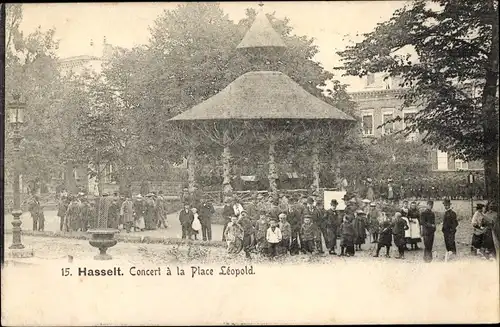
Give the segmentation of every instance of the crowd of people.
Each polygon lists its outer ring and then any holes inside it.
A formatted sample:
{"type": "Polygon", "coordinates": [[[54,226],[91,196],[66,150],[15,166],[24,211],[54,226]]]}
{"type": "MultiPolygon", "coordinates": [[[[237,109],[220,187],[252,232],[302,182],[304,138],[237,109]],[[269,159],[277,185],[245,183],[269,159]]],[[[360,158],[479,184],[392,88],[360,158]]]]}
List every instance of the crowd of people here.
{"type": "Polygon", "coordinates": [[[62,193],[58,205],[57,215],[60,220],[59,231],[86,231],[91,228],[111,228],[123,230],[127,232],[136,231],[152,230],[160,228],[167,228],[168,226],[166,218],[167,214],[166,202],[162,191],[149,193],[143,197],[140,194],[133,198],[132,197],[120,196],[116,193],[110,195],[106,193],[99,197],[91,199],[83,193],[79,193],[75,195],[71,194],[62,193]]]}
{"type": "MultiPolygon", "coordinates": [[[[394,244],[398,250],[397,259],[404,259],[406,251],[419,250],[419,243],[423,242],[424,262],[431,262],[433,258],[434,237],[437,227],[435,214],[433,210],[434,201],[428,200],[424,210],[419,209],[416,202],[403,201],[402,206],[389,216],[382,209],[382,203],[346,196],[343,200],[346,206],[343,211],[337,211],[338,201],[333,199],[326,210],[320,197],[295,196],[290,199],[284,196],[278,200],[272,197],[266,200],[261,195],[252,197],[250,202],[244,205],[235,197],[227,199],[222,213],[226,220],[222,240],[227,242],[228,253],[235,254],[243,251],[248,259],[254,253],[272,258],[282,255],[296,255],[300,253],[326,253],[342,256],[354,256],[356,252],[366,250],[362,247],[368,242],[375,243],[373,256],[377,258],[385,247],[385,256],[390,258],[390,248],[394,244]]],[[[472,221],[474,232],[472,247],[473,253],[489,258],[495,255],[494,235],[498,235],[498,227],[493,224],[497,219],[497,207],[491,202],[485,212],[480,204],[472,221]]],[[[445,243],[447,254],[457,254],[455,236],[459,222],[456,214],[451,207],[451,201],[446,198],[443,202],[445,209],[441,230],[445,243]]]]}
{"type": "MultiPolygon", "coordinates": [[[[255,254],[271,257],[304,253],[326,253],[342,256],[354,256],[357,251],[363,251],[366,243],[373,243],[373,256],[378,257],[384,248],[386,257],[390,257],[391,246],[395,245],[398,252],[396,258],[404,259],[406,251],[419,250],[419,244],[423,242],[424,261],[429,262],[433,260],[433,249],[436,221],[432,200],[427,201],[425,210],[420,210],[415,201],[394,201],[388,188],[388,199],[374,201],[368,197],[363,200],[356,194],[347,194],[344,198],[345,210],[337,210],[339,203],[334,199],[325,207],[321,196],[315,192],[308,196],[301,195],[264,198],[261,194],[254,193],[249,202],[241,203],[238,197],[225,197],[222,213],[224,224],[222,239],[226,243],[229,254],[237,254],[243,251],[248,258],[255,254]],[[389,211],[387,205],[394,209],[389,211]]],[[[74,194],[61,193],[57,215],[60,219],[59,231],[86,231],[90,228],[109,228],[122,229],[128,232],[168,228],[167,218],[167,202],[162,191],[131,197],[104,194],[94,199],[89,199],[84,193],[74,194]]],[[[215,210],[211,202],[202,200],[201,192],[189,192],[185,188],[180,196],[183,203],[179,216],[183,239],[212,241],[212,220],[215,210]]],[[[488,258],[493,257],[498,250],[499,227],[496,203],[478,204],[471,221],[473,231],[470,253],[488,258]]],[[[443,203],[445,210],[441,228],[447,253],[456,254],[455,236],[459,222],[448,198],[443,203]]],[[[44,216],[39,197],[35,195],[29,205],[29,210],[33,219],[33,230],[44,231],[44,216]]]]}
{"type": "Polygon", "coordinates": [[[463,200],[470,199],[471,195],[475,199],[482,199],[484,195],[484,189],[481,183],[475,183],[473,187],[467,183],[467,180],[464,176],[461,181],[451,180],[439,180],[423,182],[419,179],[403,181],[395,181],[391,178],[384,180],[374,180],[368,178],[359,184],[347,188],[358,194],[362,197],[372,200],[376,199],[397,200],[409,199],[418,200],[441,200],[445,199],[458,200],[463,200]]]}

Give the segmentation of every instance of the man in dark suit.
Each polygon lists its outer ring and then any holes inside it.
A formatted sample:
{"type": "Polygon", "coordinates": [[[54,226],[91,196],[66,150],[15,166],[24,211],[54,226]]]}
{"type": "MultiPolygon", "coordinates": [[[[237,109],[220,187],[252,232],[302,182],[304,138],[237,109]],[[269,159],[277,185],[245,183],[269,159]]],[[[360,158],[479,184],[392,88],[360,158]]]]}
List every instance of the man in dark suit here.
{"type": "Polygon", "coordinates": [[[329,254],[336,255],[335,251],[336,247],[338,231],[340,224],[340,218],[338,213],[336,210],[338,204],[337,200],[333,199],[330,203],[330,208],[326,212],[327,230],[328,240],[325,242],[329,250],[329,254]]]}
{"type": "MultiPolygon", "coordinates": [[[[317,225],[319,229],[319,231],[325,241],[325,246],[326,244],[327,249],[330,249],[329,244],[330,246],[329,241],[327,229],[328,224],[327,219],[326,210],[324,209],[323,200],[318,199],[316,204],[317,220],[317,225]]],[[[320,235],[318,242],[317,243],[317,248],[320,254],[324,253],[321,237],[320,235]]]]}
{"type": "Polygon", "coordinates": [[[213,206],[210,202],[204,201],[206,202],[203,202],[200,208],[200,221],[202,228],[202,236],[204,241],[208,240],[209,241],[213,240],[212,239],[211,220],[212,215],[216,212],[213,206]]]}
{"type": "Polygon", "coordinates": [[[222,237],[222,241],[225,241],[225,233],[227,226],[231,220],[231,217],[234,216],[234,211],[233,206],[231,203],[231,199],[228,197],[227,196],[224,200],[225,205],[224,206],[222,214],[225,222],[223,229],[222,237]]]}
{"type": "Polygon", "coordinates": [[[179,220],[181,224],[182,232],[182,239],[186,239],[187,238],[191,239],[192,232],[192,223],[194,219],[194,217],[193,213],[190,209],[190,205],[187,201],[184,204],[184,209],[180,212],[179,216],[179,220]]]}
{"type": "Polygon", "coordinates": [[[424,262],[432,262],[432,251],[434,239],[434,234],[436,229],[435,222],[435,215],[432,210],[433,206],[433,200],[429,200],[427,203],[427,207],[421,214],[420,219],[422,231],[422,235],[424,243],[424,262]]]}
{"type": "Polygon", "coordinates": [[[296,198],[292,198],[292,204],[288,206],[287,219],[290,224],[291,228],[291,234],[290,255],[296,255],[300,253],[299,243],[299,236],[302,223],[302,212],[303,208],[300,203],[300,199],[296,198]]]}
{"type": "Polygon", "coordinates": [[[443,223],[442,230],[444,238],[447,253],[450,251],[454,254],[456,254],[456,247],[455,238],[456,230],[458,226],[457,214],[451,209],[451,202],[449,199],[445,199],[443,202],[445,209],[445,213],[443,219],[443,223]]]}

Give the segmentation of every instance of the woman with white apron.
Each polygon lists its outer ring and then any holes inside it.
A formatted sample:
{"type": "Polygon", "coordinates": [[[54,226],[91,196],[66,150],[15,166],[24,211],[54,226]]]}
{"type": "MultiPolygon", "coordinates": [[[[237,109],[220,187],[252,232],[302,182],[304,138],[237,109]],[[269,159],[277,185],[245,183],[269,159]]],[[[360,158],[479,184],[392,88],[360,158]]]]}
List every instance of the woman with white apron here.
{"type": "Polygon", "coordinates": [[[415,201],[413,201],[410,206],[407,217],[409,221],[410,240],[409,244],[411,245],[411,249],[415,250],[419,249],[418,244],[418,243],[422,241],[421,234],[421,230],[419,221],[420,219],[420,212],[415,201]]]}
{"type": "Polygon", "coordinates": [[[404,230],[405,244],[405,250],[410,250],[407,248],[407,244],[411,244],[411,238],[412,240],[411,233],[410,221],[408,218],[409,210],[408,205],[408,201],[404,200],[406,201],[403,201],[403,207],[402,207],[400,212],[402,216],[401,218],[404,220],[409,228],[404,230]]]}

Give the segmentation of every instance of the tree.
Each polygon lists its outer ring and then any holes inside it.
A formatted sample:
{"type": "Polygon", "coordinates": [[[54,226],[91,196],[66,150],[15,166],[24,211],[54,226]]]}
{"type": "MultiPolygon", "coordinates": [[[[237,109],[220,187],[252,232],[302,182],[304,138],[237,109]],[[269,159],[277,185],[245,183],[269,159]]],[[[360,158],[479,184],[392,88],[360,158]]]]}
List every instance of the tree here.
{"type": "MultiPolygon", "coordinates": [[[[22,20],[22,4],[9,4],[6,8],[6,38],[5,85],[6,103],[10,102],[13,93],[20,92],[27,103],[25,123],[21,131],[24,139],[21,145],[20,160],[22,162],[21,173],[24,182],[31,192],[36,192],[55,175],[60,172],[61,164],[58,158],[63,141],[57,137],[64,125],[59,124],[66,97],[66,89],[64,81],[59,74],[55,52],[59,44],[54,39],[54,29],[43,32],[40,27],[34,32],[26,36],[18,29],[22,20]]],[[[5,144],[5,165],[7,174],[12,171],[13,165],[12,145],[8,140],[5,144]]],[[[10,125],[5,123],[6,135],[10,132],[10,125]]]]}
{"type": "MultiPolygon", "coordinates": [[[[273,27],[280,33],[288,47],[280,59],[269,64],[249,61],[245,55],[236,50],[237,44],[241,41],[257,14],[254,10],[248,9],[245,18],[236,24],[225,15],[218,3],[188,3],[180,5],[174,10],[164,12],[150,29],[151,35],[150,42],[145,46],[123,51],[114,58],[104,73],[112,88],[119,90],[121,99],[128,104],[130,114],[134,117],[135,127],[141,148],[153,147],[154,157],[162,158],[170,163],[179,162],[188,155],[188,149],[172,134],[176,130],[169,127],[167,120],[209,98],[246,72],[261,69],[282,71],[311,93],[334,105],[337,105],[337,98],[325,96],[319,86],[325,87],[327,81],[333,79],[333,75],[312,59],[318,51],[311,38],[294,35],[287,19],[277,19],[274,14],[268,15],[273,27]]],[[[225,184],[228,191],[231,172],[229,168],[230,161],[235,165],[242,164],[255,166],[265,158],[269,158],[268,153],[263,156],[240,149],[238,142],[229,141],[227,134],[223,149],[224,158],[209,152],[205,152],[206,159],[196,156],[203,162],[211,162],[224,163],[225,184]]],[[[347,106],[345,88],[335,81],[336,90],[331,94],[344,93],[339,98],[347,106]]],[[[265,136],[250,145],[262,145],[265,140],[265,136]]],[[[252,139],[252,133],[246,133],[240,140],[252,139]]],[[[276,162],[281,154],[278,145],[276,162]]],[[[245,148],[251,142],[245,142],[245,148]]]]}
{"type": "Polygon", "coordinates": [[[102,173],[108,166],[119,162],[121,157],[124,157],[123,148],[125,148],[128,133],[123,129],[124,123],[122,119],[125,115],[120,114],[123,108],[120,104],[115,94],[109,90],[107,86],[99,75],[88,73],[74,79],[80,83],[80,100],[75,104],[77,108],[78,114],[75,120],[75,137],[66,149],[65,153],[67,162],[73,160],[74,163],[88,165],[93,168],[88,172],[91,177],[97,177],[99,194],[103,193],[103,180],[102,173]]]}
{"type": "Polygon", "coordinates": [[[480,1],[467,1],[435,0],[431,2],[417,0],[394,13],[391,19],[378,25],[372,32],[365,34],[362,41],[338,53],[343,59],[344,63],[343,67],[348,75],[364,76],[368,73],[386,72],[393,76],[402,77],[401,86],[407,87],[407,91],[403,94],[404,106],[416,105],[422,108],[405,128],[404,133],[410,133],[418,131],[424,135],[423,141],[451,153],[457,158],[465,160],[484,160],[486,192],[490,201],[498,196],[498,57],[499,50],[498,27],[498,2],[494,0],[480,1]],[[418,58],[414,58],[408,50],[413,50],[418,58]]]}

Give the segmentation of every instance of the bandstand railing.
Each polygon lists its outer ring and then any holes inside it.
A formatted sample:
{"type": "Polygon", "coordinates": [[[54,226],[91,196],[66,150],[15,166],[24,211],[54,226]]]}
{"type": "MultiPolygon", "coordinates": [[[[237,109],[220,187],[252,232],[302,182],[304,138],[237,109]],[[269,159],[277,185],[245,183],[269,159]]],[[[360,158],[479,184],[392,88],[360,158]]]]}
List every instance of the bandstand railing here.
{"type": "MultiPolygon", "coordinates": [[[[261,195],[265,198],[269,196],[269,190],[261,190],[257,191],[251,190],[246,191],[233,191],[232,194],[238,197],[241,202],[249,202],[253,195],[261,195]]],[[[204,191],[203,194],[203,200],[212,202],[216,204],[223,203],[224,197],[222,191],[204,191]]],[[[283,189],[279,190],[279,194],[285,195],[289,197],[293,195],[299,194],[307,196],[312,193],[312,189],[283,189]]],[[[322,195],[324,191],[338,191],[338,188],[320,188],[318,192],[322,195]]]]}

